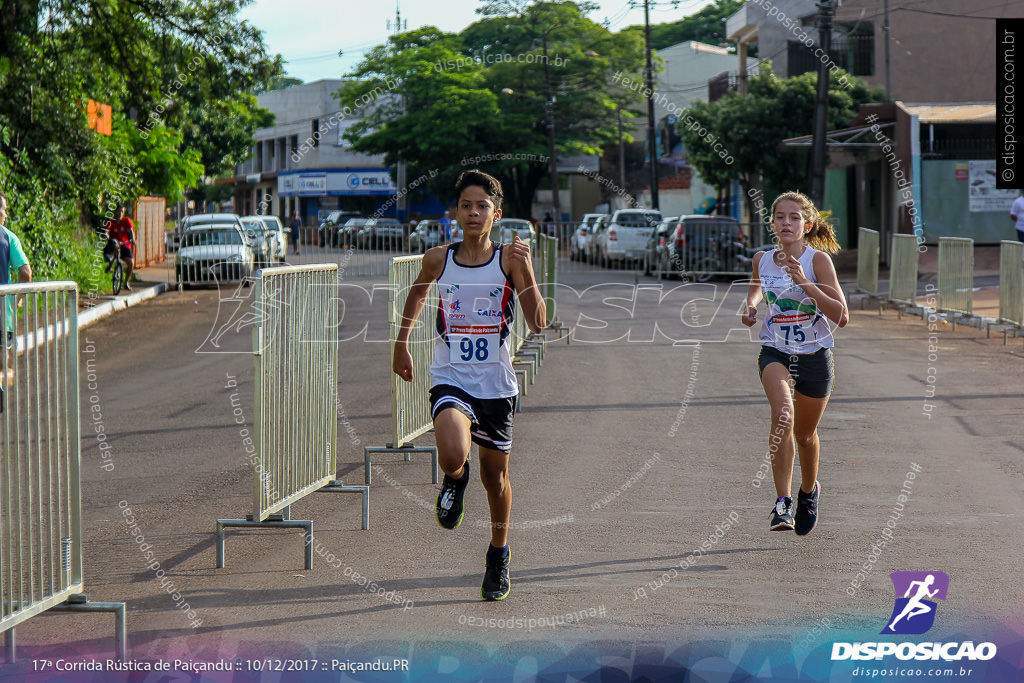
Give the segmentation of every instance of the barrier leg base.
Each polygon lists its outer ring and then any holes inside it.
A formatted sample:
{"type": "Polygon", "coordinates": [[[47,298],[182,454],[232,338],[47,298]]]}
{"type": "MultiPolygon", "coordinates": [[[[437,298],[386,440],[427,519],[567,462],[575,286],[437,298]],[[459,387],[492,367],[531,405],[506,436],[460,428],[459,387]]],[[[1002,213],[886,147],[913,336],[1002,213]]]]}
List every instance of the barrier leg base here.
{"type": "Polygon", "coordinates": [[[5,660],[7,664],[16,663],[16,647],[15,628],[13,627],[4,632],[4,638],[5,660]]]}
{"type": "Polygon", "coordinates": [[[401,453],[405,455],[407,461],[412,453],[429,453],[432,457],[432,483],[435,484],[439,483],[439,474],[440,470],[437,449],[434,447],[417,447],[410,444],[403,444],[396,448],[390,444],[388,446],[382,447],[364,447],[364,464],[365,472],[364,481],[368,487],[372,481],[371,471],[372,459],[373,454],[384,454],[401,453]]]}
{"type": "Polygon", "coordinates": [[[76,612],[104,612],[113,613],[115,618],[115,635],[118,661],[125,661],[127,648],[126,637],[126,604],[122,602],[90,602],[85,594],[71,595],[67,601],[51,608],[52,611],[76,612]]]}
{"type": "Polygon", "coordinates": [[[571,343],[571,334],[569,329],[565,324],[560,321],[555,321],[549,324],[548,328],[558,334],[558,338],[561,339],[564,335],[566,338],[567,344],[571,343]]]}
{"type": "Polygon", "coordinates": [[[531,384],[534,382],[537,374],[540,362],[539,353],[521,348],[516,353],[513,363],[524,363],[529,365],[532,371],[532,375],[530,380],[531,384]]]}
{"type": "MultiPolygon", "coordinates": [[[[301,528],[306,530],[306,539],[312,539],[312,520],[289,520],[287,512],[279,518],[273,517],[265,521],[254,521],[251,514],[245,519],[217,519],[217,558],[216,567],[220,569],[225,567],[225,528],[230,527],[278,529],[285,528],[301,528]]],[[[305,569],[309,571],[312,567],[312,542],[304,542],[305,554],[305,569]]]]}
{"type": "Polygon", "coordinates": [[[328,485],[318,489],[318,492],[337,492],[348,493],[353,492],[362,494],[362,529],[367,531],[369,522],[369,485],[344,485],[341,480],[334,480],[328,485]]]}

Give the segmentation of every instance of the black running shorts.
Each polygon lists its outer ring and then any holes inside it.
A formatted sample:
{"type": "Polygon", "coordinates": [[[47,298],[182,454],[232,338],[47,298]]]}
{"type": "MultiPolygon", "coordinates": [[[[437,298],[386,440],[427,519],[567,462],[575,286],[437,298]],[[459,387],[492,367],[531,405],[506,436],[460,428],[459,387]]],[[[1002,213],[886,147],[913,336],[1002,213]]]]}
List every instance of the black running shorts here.
{"type": "Polygon", "coordinates": [[[430,388],[431,413],[434,420],[443,409],[453,408],[467,416],[471,421],[471,440],[477,445],[507,453],[511,451],[513,419],[517,403],[517,397],[490,399],[478,399],[457,387],[443,384],[430,388]]]}
{"type": "Polygon", "coordinates": [[[810,398],[824,398],[830,395],[834,384],[834,362],[831,348],[824,348],[809,354],[789,354],[769,346],[762,346],[758,359],[759,375],[763,375],[765,368],[772,363],[780,363],[788,369],[794,382],[794,390],[810,398]]]}

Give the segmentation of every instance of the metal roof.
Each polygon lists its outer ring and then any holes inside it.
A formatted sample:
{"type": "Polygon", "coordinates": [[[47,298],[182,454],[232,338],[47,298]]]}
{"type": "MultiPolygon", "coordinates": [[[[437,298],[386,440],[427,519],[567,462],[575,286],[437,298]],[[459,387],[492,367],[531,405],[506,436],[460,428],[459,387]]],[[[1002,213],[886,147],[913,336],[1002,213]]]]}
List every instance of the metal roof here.
{"type": "Polygon", "coordinates": [[[910,105],[904,104],[904,108],[913,115],[918,115],[920,123],[994,123],[996,118],[996,104],[973,103],[971,104],[930,104],[910,105]]]}

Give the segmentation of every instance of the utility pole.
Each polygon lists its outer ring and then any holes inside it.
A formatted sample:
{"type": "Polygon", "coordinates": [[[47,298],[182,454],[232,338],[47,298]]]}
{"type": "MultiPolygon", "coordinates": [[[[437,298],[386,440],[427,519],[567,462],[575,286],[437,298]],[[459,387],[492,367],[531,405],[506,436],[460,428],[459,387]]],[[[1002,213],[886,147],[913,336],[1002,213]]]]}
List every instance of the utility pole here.
{"type": "Polygon", "coordinates": [[[653,95],[654,91],[651,34],[649,15],[649,0],[644,0],[646,73],[646,85],[648,93],[647,101],[648,113],[648,127],[647,131],[650,162],[651,201],[653,209],[659,209],[658,178],[658,162],[653,95]]]}
{"type": "MultiPolygon", "coordinates": [[[[816,207],[821,208],[824,196],[829,80],[828,60],[819,60],[816,98],[815,102],[810,197],[816,207]]],[[[825,56],[829,58],[830,50],[832,15],[833,9],[832,0],[820,0],[817,4],[819,12],[819,46],[825,56]]]]}
{"type": "Polygon", "coordinates": [[[890,31],[888,5],[888,0],[884,0],[883,10],[884,12],[883,31],[885,42],[885,79],[886,101],[892,103],[891,91],[890,68],[890,31]]]}
{"type": "Polygon", "coordinates": [[[549,173],[552,192],[553,217],[555,225],[555,235],[559,234],[559,223],[561,219],[560,200],[560,190],[558,181],[556,151],[556,138],[554,108],[554,98],[551,92],[547,46],[547,33],[545,33],[542,40],[543,54],[543,85],[545,101],[545,110],[549,135],[549,173]]]}
{"type": "MultiPolygon", "coordinates": [[[[407,172],[406,162],[400,158],[397,162],[396,180],[397,190],[397,198],[396,209],[397,219],[403,224],[407,223],[407,192],[406,190],[407,180],[406,176],[407,172]]],[[[403,25],[400,13],[399,3],[396,1],[396,11],[394,27],[394,33],[396,36],[407,28],[407,22],[403,25]]],[[[399,95],[401,115],[405,115],[405,99],[403,95],[399,95]]],[[[406,234],[405,239],[407,244],[408,234],[409,231],[407,227],[402,231],[406,234]]],[[[391,28],[390,21],[388,21],[388,28],[391,28]]]]}

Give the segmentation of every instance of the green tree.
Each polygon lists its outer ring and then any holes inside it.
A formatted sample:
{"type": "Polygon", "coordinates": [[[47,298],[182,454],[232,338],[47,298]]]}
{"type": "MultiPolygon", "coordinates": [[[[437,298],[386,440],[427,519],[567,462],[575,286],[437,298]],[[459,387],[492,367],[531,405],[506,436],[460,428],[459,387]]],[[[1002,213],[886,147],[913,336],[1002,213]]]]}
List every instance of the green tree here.
{"type": "MultiPolygon", "coordinates": [[[[725,28],[727,19],[744,5],[744,0],[718,0],[696,13],[675,22],[651,25],[651,38],[654,49],[658,50],[687,41],[696,41],[718,46],[726,46],[730,44],[727,37],[725,28]]],[[[644,27],[636,25],[625,28],[624,32],[636,33],[643,37],[644,27]]]]}
{"type": "MultiPolygon", "coordinates": [[[[766,196],[789,189],[806,187],[808,155],[804,152],[779,149],[783,139],[810,134],[812,130],[817,77],[813,72],[786,79],[778,79],[767,65],[763,65],[758,75],[749,80],[749,94],[745,96],[732,92],[713,103],[700,102],[683,112],[677,127],[687,151],[687,160],[707,182],[722,191],[734,179],[740,180],[751,215],[756,215],[749,189],[763,189],[766,196]]],[[[830,75],[827,127],[831,130],[843,127],[854,117],[862,104],[884,101],[884,93],[840,70],[830,75]]]]}
{"type": "Polygon", "coordinates": [[[341,105],[364,115],[344,135],[358,152],[385,155],[385,163],[393,167],[400,158],[408,163],[407,180],[427,177],[421,187],[447,200],[457,173],[476,166],[499,177],[506,191],[506,215],[529,217],[536,188],[548,174],[549,138],[546,107],[547,95],[553,96],[557,154],[566,155],[599,153],[602,146],[617,140],[616,103],[626,104],[631,98],[608,89],[610,58],[622,60],[616,65],[641,63],[642,45],[634,36],[615,36],[582,14],[590,6],[571,2],[488,3],[480,12],[487,16],[455,36],[430,27],[392,37],[387,45],[373,49],[351,75],[354,80],[338,91],[341,105]],[[547,50],[547,82],[543,54],[547,50]]]}
{"type": "Polygon", "coordinates": [[[77,234],[79,225],[98,227],[113,203],[130,201],[142,193],[162,194],[174,200],[203,174],[211,175],[245,158],[255,128],[267,124],[269,115],[256,107],[253,94],[282,73],[281,61],[267,55],[259,32],[236,16],[245,0],[202,0],[188,4],[175,0],[4,0],[0,7],[0,109],[0,156],[10,160],[1,183],[10,194],[46,204],[47,210],[25,207],[12,214],[12,223],[25,234],[30,252],[50,237],[32,233],[43,219],[50,234],[77,234]],[[112,107],[112,134],[103,136],[90,128],[85,109],[91,99],[112,107]]]}

